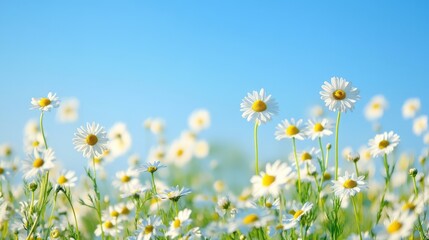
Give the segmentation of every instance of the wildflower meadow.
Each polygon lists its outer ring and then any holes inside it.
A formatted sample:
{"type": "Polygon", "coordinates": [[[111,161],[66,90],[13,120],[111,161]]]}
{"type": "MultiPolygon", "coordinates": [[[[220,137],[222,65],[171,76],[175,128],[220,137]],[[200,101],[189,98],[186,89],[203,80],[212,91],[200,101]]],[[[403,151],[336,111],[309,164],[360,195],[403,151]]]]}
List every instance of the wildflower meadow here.
{"type": "MultiPolygon", "coordinates": [[[[151,118],[144,120],[142,127],[154,141],[146,156],[130,155],[127,163],[111,177],[106,174],[105,165],[125,154],[130,149],[131,135],[125,123],[118,123],[108,129],[95,121],[82,124],[70,138],[76,151],[82,154],[79,163],[85,171],[83,176],[62,167],[56,158],[56,150],[50,147],[50,142],[56,140],[48,138],[44,119],[57,112],[61,121],[75,121],[78,115],[78,100],[64,101],[54,92],[29,99],[29,105],[39,121],[29,121],[25,127],[24,146],[27,157],[22,160],[15,156],[15,151],[7,144],[2,145],[0,168],[1,183],[0,218],[2,239],[221,239],[428,239],[428,178],[426,174],[428,151],[418,158],[400,154],[397,150],[402,138],[393,130],[383,131],[375,130],[374,136],[359,150],[339,150],[339,142],[348,129],[341,129],[341,115],[352,113],[356,103],[361,101],[360,89],[342,77],[333,77],[321,84],[319,95],[324,106],[315,111],[312,119],[275,119],[281,104],[263,88],[243,95],[241,103],[230,103],[237,105],[237,113],[242,115],[244,124],[253,124],[253,170],[253,176],[237,191],[228,188],[226,182],[221,180],[199,184],[205,179],[198,172],[209,174],[206,165],[198,164],[210,155],[210,143],[199,135],[204,131],[210,131],[211,115],[207,109],[198,109],[191,113],[188,120],[188,126],[177,139],[169,140],[164,135],[165,123],[163,119],[151,118]],[[289,157],[279,156],[279,160],[268,162],[260,161],[258,143],[265,140],[258,137],[258,130],[270,121],[278,121],[278,126],[272,130],[274,138],[288,146],[289,157]],[[306,149],[299,149],[296,142],[309,141],[313,147],[306,149]],[[335,113],[336,119],[325,118],[321,113],[326,110],[335,113]],[[340,169],[340,162],[350,166],[345,170],[340,169]],[[334,142],[327,142],[326,137],[334,135],[334,142]]],[[[421,107],[419,98],[406,100],[402,107],[403,117],[414,119],[412,129],[418,136],[427,131],[427,115],[416,117],[421,107]]],[[[381,95],[371,99],[365,109],[365,116],[369,119],[381,118],[388,101],[381,95]]],[[[425,142],[429,142],[429,132],[422,137],[425,142]]],[[[235,178],[240,178],[242,169],[237,169],[235,178]]]]}

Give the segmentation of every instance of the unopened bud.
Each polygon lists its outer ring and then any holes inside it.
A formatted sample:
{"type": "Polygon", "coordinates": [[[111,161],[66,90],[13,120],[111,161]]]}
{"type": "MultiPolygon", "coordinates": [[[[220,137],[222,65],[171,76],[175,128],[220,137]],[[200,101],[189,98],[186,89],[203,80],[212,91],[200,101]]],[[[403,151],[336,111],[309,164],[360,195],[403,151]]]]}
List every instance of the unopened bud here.
{"type": "Polygon", "coordinates": [[[417,177],[416,176],[418,172],[419,171],[415,168],[411,168],[410,170],[409,168],[409,175],[413,177],[417,177]]]}
{"type": "Polygon", "coordinates": [[[329,150],[333,147],[332,146],[329,142],[326,146],[326,149],[329,150]]]}
{"type": "Polygon", "coordinates": [[[360,158],[360,154],[357,152],[355,152],[351,151],[353,152],[349,152],[346,157],[348,161],[354,162],[358,162],[360,158]]]}
{"type": "Polygon", "coordinates": [[[35,192],[38,187],[38,184],[35,182],[31,182],[28,187],[29,187],[29,188],[31,192],[35,192]]]}

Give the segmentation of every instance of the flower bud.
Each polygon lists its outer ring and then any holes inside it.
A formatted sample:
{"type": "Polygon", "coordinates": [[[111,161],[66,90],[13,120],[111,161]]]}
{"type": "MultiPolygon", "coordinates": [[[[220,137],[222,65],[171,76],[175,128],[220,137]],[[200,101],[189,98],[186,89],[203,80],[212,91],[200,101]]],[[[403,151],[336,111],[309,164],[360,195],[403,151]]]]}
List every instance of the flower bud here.
{"type": "Polygon", "coordinates": [[[415,168],[411,168],[410,170],[409,168],[409,175],[413,177],[417,177],[416,176],[418,172],[419,171],[415,168]]]}

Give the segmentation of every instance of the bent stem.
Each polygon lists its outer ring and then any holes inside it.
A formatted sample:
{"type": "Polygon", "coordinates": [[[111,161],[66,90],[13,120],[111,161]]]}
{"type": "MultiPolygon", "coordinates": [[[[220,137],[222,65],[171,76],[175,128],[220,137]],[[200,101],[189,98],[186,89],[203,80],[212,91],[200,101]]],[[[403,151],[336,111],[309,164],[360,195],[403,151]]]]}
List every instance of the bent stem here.
{"type": "Polygon", "coordinates": [[[254,132],[254,141],[255,157],[255,170],[257,176],[259,173],[259,169],[258,152],[258,131],[259,121],[257,120],[255,121],[254,132]]]}
{"type": "Polygon", "coordinates": [[[300,169],[297,155],[296,146],[296,142],[295,137],[292,138],[293,148],[294,156],[297,170],[298,180],[298,193],[300,197],[301,195],[301,184],[300,169]]]}
{"type": "Polygon", "coordinates": [[[341,116],[341,112],[339,111],[338,110],[336,125],[335,142],[335,180],[338,180],[338,170],[339,152],[339,125],[341,116]]]}

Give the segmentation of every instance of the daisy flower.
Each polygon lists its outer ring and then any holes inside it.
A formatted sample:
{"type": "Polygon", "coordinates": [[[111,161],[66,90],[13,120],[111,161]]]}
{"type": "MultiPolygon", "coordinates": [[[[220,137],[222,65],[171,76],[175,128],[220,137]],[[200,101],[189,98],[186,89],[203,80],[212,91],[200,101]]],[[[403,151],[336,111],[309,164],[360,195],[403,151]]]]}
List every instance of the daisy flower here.
{"type": "Polygon", "coordinates": [[[0,163],[0,182],[1,180],[5,181],[6,179],[6,177],[9,173],[8,169],[9,167],[6,163],[5,161],[1,160],[0,163]]]}
{"type": "Polygon", "coordinates": [[[288,167],[286,163],[282,163],[278,160],[272,164],[268,163],[266,166],[266,171],[260,173],[260,175],[253,176],[250,181],[253,185],[253,195],[256,197],[264,196],[268,195],[277,196],[279,195],[280,191],[283,187],[293,176],[292,169],[288,167]]]}
{"type": "Polygon", "coordinates": [[[138,171],[145,172],[153,173],[157,171],[158,169],[166,167],[166,166],[162,164],[158,161],[154,161],[152,162],[148,162],[144,164],[143,165],[142,167],[138,169],[138,171]]]}
{"type": "Polygon", "coordinates": [[[246,235],[254,228],[258,228],[267,226],[269,222],[273,220],[274,216],[264,209],[254,208],[249,208],[247,209],[241,209],[238,211],[236,216],[229,225],[229,229],[228,232],[233,232],[239,230],[242,234],[246,235]]]}
{"type": "Polygon", "coordinates": [[[35,149],[36,149],[40,151],[46,148],[45,147],[45,146],[42,133],[40,132],[38,132],[38,133],[30,135],[26,135],[24,138],[24,147],[26,152],[31,152],[35,149]]]}
{"type": "Polygon", "coordinates": [[[108,137],[110,141],[109,144],[109,148],[113,157],[117,157],[122,155],[124,154],[130,149],[132,141],[131,136],[128,130],[127,131],[127,126],[123,123],[119,122],[119,123],[114,124],[108,133],[108,137]]]}
{"type": "Polygon", "coordinates": [[[173,187],[166,189],[164,189],[163,193],[159,195],[161,199],[168,199],[174,202],[176,202],[182,197],[187,195],[191,193],[191,190],[187,188],[181,187],[183,188],[179,188],[179,186],[175,186],[177,187],[173,187]]]}
{"type": "Polygon", "coordinates": [[[374,138],[369,140],[369,148],[373,157],[376,157],[381,156],[385,154],[390,154],[399,143],[400,139],[400,138],[397,134],[392,131],[388,132],[384,132],[383,134],[377,134],[374,138]]]}
{"type": "Polygon", "coordinates": [[[203,140],[201,140],[196,142],[193,149],[194,149],[194,154],[196,158],[201,159],[202,159],[208,156],[210,148],[208,142],[203,140]]]}
{"type": "Polygon", "coordinates": [[[325,101],[325,105],[332,111],[336,111],[345,112],[348,110],[352,111],[356,102],[356,101],[360,99],[359,92],[357,88],[353,87],[351,82],[349,82],[342,78],[336,77],[331,77],[331,83],[325,81],[322,87],[323,91],[320,91],[321,99],[325,101]]]}
{"type": "Polygon", "coordinates": [[[12,155],[13,151],[12,146],[8,144],[4,144],[0,145],[0,157],[8,157],[12,155]]]}
{"type": "Polygon", "coordinates": [[[149,162],[154,161],[166,162],[166,156],[167,154],[164,146],[160,145],[153,147],[149,150],[148,159],[149,162]]]}
{"type": "Polygon", "coordinates": [[[375,95],[371,100],[366,106],[364,112],[365,117],[369,120],[376,120],[382,117],[386,108],[388,104],[387,101],[383,95],[375,95]]]}
{"type": "Polygon", "coordinates": [[[290,210],[289,212],[289,216],[286,217],[284,224],[285,230],[297,227],[303,216],[304,216],[308,213],[309,213],[313,206],[313,203],[307,202],[301,207],[295,208],[290,210]]]}
{"type": "Polygon", "coordinates": [[[242,113],[242,117],[247,119],[248,122],[254,120],[260,123],[264,123],[270,120],[276,113],[277,115],[278,107],[276,101],[269,95],[267,96],[264,89],[262,88],[259,93],[256,91],[252,91],[254,92],[248,94],[242,101],[240,105],[240,111],[244,113],[242,113]]]}
{"type": "Polygon", "coordinates": [[[406,200],[398,206],[399,207],[394,209],[401,209],[404,211],[408,211],[417,215],[421,214],[423,212],[424,208],[424,198],[420,195],[416,197],[417,196],[413,195],[407,200],[406,200]]]}
{"type": "Polygon", "coordinates": [[[127,221],[131,219],[132,218],[132,214],[131,213],[133,210],[135,205],[134,204],[132,201],[128,201],[126,202],[121,202],[116,205],[115,205],[114,209],[120,214],[117,217],[118,221],[122,222],[123,221],[127,221]]]}
{"type": "Polygon", "coordinates": [[[195,227],[191,229],[186,233],[184,234],[183,239],[190,240],[200,240],[202,236],[201,232],[199,227],[195,227]]]}
{"type": "Polygon", "coordinates": [[[26,136],[37,135],[35,134],[40,133],[39,123],[36,120],[32,119],[31,118],[26,124],[24,128],[24,135],[26,136]]]}
{"type": "Polygon", "coordinates": [[[198,133],[199,132],[209,127],[210,125],[210,114],[207,110],[203,109],[200,109],[193,112],[192,113],[189,117],[188,122],[188,124],[191,130],[198,133]]]}
{"type": "Polygon", "coordinates": [[[275,134],[275,138],[276,140],[280,140],[286,138],[294,138],[300,140],[304,140],[305,136],[305,134],[300,127],[301,124],[303,120],[301,119],[300,118],[297,122],[293,117],[290,121],[286,119],[277,125],[275,134]]]}
{"type": "Polygon", "coordinates": [[[402,107],[402,112],[404,119],[413,118],[420,109],[421,103],[420,104],[420,99],[416,98],[412,98],[406,100],[402,107]]]}
{"type": "Polygon", "coordinates": [[[226,213],[230,210],[232,205],[231,202],[231,201],[228,196],[223,196],[218,198],[216,207],[215,208],[216,213],[221,217],[224,217],[226,213]]]}
{"type": "Polygon", "coordinates": [[[75,122],[78,118],[78,113],[79,103],[78,99],[74,98],[63,101],[62,101],[61,105],[58,110],[57,114],[57,118],[58,118],[60,122],[66,123],[70,123],[75,122]]]}
{"type": "Polygon", "coordinates": [[[82,152],[84,157],[92,159],[93,158],[102,156],[105,150],[107,150],[107,145],[108,139],[105,131],[103,127],[93,122],[92,124],[88,123],[87,124],[86,128],[82,126],[77,129],[77,133],[75,133],[75,138],[73,138],[73,143],[77,151],[82,152]]]}
{"type": "Polygon", "coordinates": [[[428,117],[427,115],[423,115],[423,116],[418,117],[414,119],[413,124],[413,132],[418,136],[419,136],[424,132],[427,130],[428,126],[428,117]]]}
{"type": "Polygon", "coordinates": [[[163,119],[159,118],[153,118],[155,119],[150,119],[150,121],[149,122],[145,122],[144,125],[147,125],[148,123],[150,131],[155,135],[159,135],[163,133],[165,129],[165,123],[163,119]]]}
{"type": "Polygon", "coordinates": [[[159,237],[163,236],[163,232],[165,228],[160,217],[159,217],[155,215],[154,216],[150,216],[142,221],[138,226],[137,235],[137,240],[144,240],[155,239],[159,237]]]}
{"type": "MultiPolygon", "coordinates": [[[[122,230],[123,227],[114,219],[116,218],[107,218],[103,220],[102,227],[105,235],[114,237],[120,234],[122,230]]],[[[102,233],[101,226],[99,223],[95,231],[95,235],[97,236],[101,236],[102,233]]]]}
{"type": "Polygon", "coordinates": [[[176,166],[182,167],[188,163],[192,158],[193,154],[193,150],[191,145],[186,143],[185,141],[175,140],[171,145],[168,152],[168,157],[169,161],[173,162],[176,166]]]}
{"type": "Polygon", "coordinates": [[[398,210],[394,212],[393,211],[387,212],[388,218],[385,219],[383,223],[375,227],[374,231],[377,235],[377,239],[384,240],[397,240],[404,239],[411,235],[413,231],[414,223],[416,219],[416,215],[415,215],[407,211],[398,210]]]}
{"type": "Polygon", "coordinates": [[[67,171],[63,170],[59,175],[56,180],[56,181],[59,186],[66,187],[73,187],[75,186],[78,179],[75,172],[73,171],[67,171]]]}
{"type": "Polygon", "coordinates": [[[355,177],[355,175],[353,172],[351,175],[346,171],[344,177],[339,176],[337,181],[333,180],[331,182],[333,183],[332,187],[334,191],[336,196],[338,196],[342,198],[347,198],[353,196],[358,193],[363,189],[367,187],[366,183],[362,180],[366,177],[364,176],[355,177]]]}
{"type": "Polygon", "coordinates": [[[333,133],[331,129],[332,129],[332,126],[328,119],[322,119],[321,121],[309,120],[308,121],[306,129],[306,135],[313,140],[315,140],[317,138],[331,135],[333,133]]]}
{"type": "Polygon", "coordinates": [[[322,106],[320,105],[317,105],[313,106],[310,110],[310,114],[312,117],[317,118],[322,117],[324,114],[324,110],[322,106]]]}
{"type": "Polygon", "coordinates": [[[168,230],[166,234],[166,236],[168,236],[172,238],[175,238],[181,234],[183,234],[187,226],[189,226],[192,221],[192,219],[190,219],[190,216],[192,211],[189,209],[184,209],[178,213],[178,216],[172,221],[168,230]]]}
{"type": "Polygon", "coordinates": [[[131,192],[136,188],[141,188],[136,186],[140,185],[140,183],[138,178],[139,174],[140,173],[136,170],[131,168],[124,171],[120,171],[116,173],[116,180],[113,181],[113,186],[114,186],[119,189],[122,193],[127,193],[131,192]]]}
{"type": "Polygon", "coordinates": [[[54,153],[52,149],[46,149],[48,150],[44,150],[40,151],[34,150],[32,154],[28,156],[29,160],[25,161],[24,161],[23,165],[24,179],[27,180],[31,179],[45,172],[54,167],[54,163],[55,159],[54,153]]]}
{"type": "Polygon", "coordinates": [[[49,92],[47,97],[36,98],[32,98],[31,102],[32,106],[32,109],[39,109],[42,111],[49,111],[53,108],[57,108],[60,104],[59,98],[57,97],[55,93],[49,92]]]}

